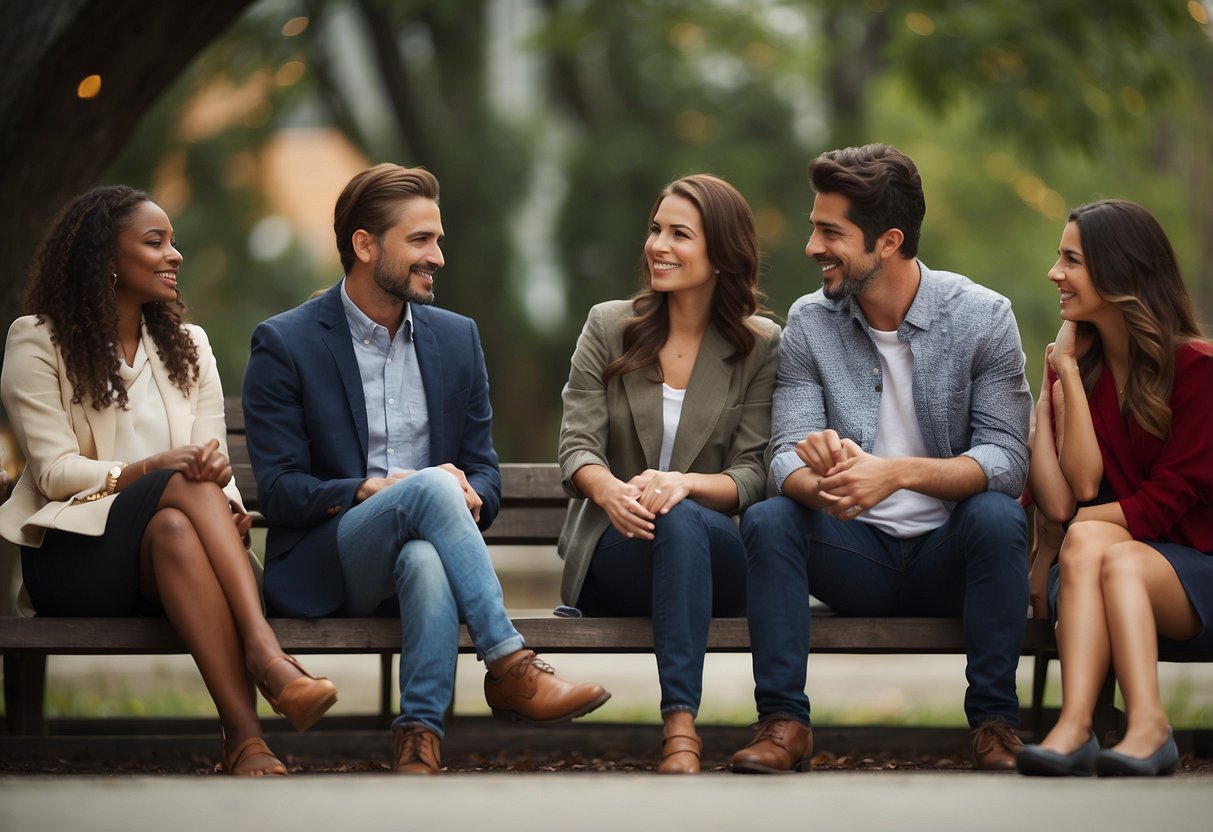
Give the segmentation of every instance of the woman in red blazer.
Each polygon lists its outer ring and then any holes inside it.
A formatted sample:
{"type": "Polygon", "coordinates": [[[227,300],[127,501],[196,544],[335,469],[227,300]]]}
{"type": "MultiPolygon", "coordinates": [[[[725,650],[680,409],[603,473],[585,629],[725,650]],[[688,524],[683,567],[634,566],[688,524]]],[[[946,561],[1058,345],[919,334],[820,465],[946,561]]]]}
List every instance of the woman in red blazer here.
{"type": "MultiPolygon", "coordinates": [[[[1020,772],[1041,775],[1157,775],[1175,771],[1178,753],[1160,697],[1157,670],[1159,636],[1206,650],[1213,646],[1213,350],[1202,337],[1169,240],[1153,216],[1135,203],[1107,200],[1074,209],[1063,232],[1058,261],[1048,274],[1060,293],[1061,329],[1046,353],[1046,378],[1037,407],[1037,427],[1031,451],[1030,486],[1039,511],[1068,526],[1049,585],[1062,670],[1063,702],[1058,723],[1039,745],[1028,745],[1017,757],[1020,772]],[[1125,699],[1128,727],[1119,744],[1103,750],[1091,729],[1093,708],[1110,663],[1125,699]]],[[[1033,580],[1040,583],[1048,563],[1033,564],[1033,580]]]]}
{"type": "Polygon", "coordinates": [[[241,775],[286,774],[286,769],[263,742],[249,682],[256,681],[273,707],[303,731],[337,700],[333,683],[312,677],[282,650],[263,614],[260,594],[243,538],[250,527],[227,457],[222,392],[211,348],[201,328],[183,323],[177,284],[181,258],[168,217],[145,193],[121,185],[94,189],[70,203],[49,234],[36,262],[26,303],[29,314],[11,324],[0,379],[0,394],[27,465],[11,497],[0,509],[0,535],[21,546],[24,589],[37,614],[59,616],[165,615],[195,659],[219,713],[226,771],[241,775]]]}

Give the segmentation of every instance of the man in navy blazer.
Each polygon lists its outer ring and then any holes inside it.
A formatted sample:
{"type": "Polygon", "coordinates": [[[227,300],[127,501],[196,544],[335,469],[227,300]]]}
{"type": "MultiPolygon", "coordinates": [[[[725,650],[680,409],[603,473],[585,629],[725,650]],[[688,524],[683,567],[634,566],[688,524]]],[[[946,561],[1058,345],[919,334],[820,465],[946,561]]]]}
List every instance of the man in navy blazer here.
{"type": "Polygon", "coordinates": [[[425,169],[382,164],[355,175],[337,201],[334,228],[346,278],[322,295],[260,324],[254,332],[243,392],[247,439],[263,512],[269,524],[264,585],[267,603],[275,613],[304,617],[400,614],[402,622],[401,715],[393,722],[394,772],[429,774],[439,771],[443,716],[451,700],[460,621],[466,622],[478,654],[486,663],[485,693],[495,717],[551,723],[575,718],[602,705],[610,695],[597,684],[572,685],[560,679],[526,647],[504,610],[501,589],[479,531],[490,525],[500,506],[500,477],[492,437],[487,373],[477,328],[471,319],[432,307],[434,274],[444,263],[437,180],[425,169]]]}

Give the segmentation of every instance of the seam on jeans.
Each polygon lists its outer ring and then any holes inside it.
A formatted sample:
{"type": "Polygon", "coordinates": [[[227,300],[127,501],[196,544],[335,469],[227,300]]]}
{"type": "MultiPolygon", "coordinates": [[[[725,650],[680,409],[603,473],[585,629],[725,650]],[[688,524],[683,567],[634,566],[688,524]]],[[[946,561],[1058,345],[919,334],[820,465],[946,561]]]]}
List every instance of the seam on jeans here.
{"type": "Polygon", "coordinates": [[[899,573],[901,570],[892,565],[872,557],[865,552],[854,548],[850,546],[841,544],[834,540],[830,540],[813,535],[809,535],[809,542],[812,544],[820,544],[858,556],[876,565],[884,568],[890,571],[899,573]]]}

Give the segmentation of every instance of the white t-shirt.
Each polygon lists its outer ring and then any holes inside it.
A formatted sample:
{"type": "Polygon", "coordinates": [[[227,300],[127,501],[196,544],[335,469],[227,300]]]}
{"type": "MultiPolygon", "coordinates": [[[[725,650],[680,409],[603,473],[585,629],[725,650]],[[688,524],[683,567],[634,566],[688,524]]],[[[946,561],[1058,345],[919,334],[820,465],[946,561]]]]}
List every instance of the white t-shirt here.
{"type": "Polygon", "coordinates": [[[662,382],[663,402],[663,432],[659,466],[659,470],[668,471],[674,443],[680,421],[681,412],[686,392],[686,389],[676,389],[662,382]]]}
{"type": "MultiPolygon", "coordinates": [[[[883,376],[880,407],[873,455],[884,458],[924,457],[928,455],[917,421],[913,396],[913,358],[909,343],[899,340],[897,333],[869,329],[880,356],[883,376]]],[[[856,519],[866,522],[895,537],[910,538],[930,532],[948,520],[950,514],[946,503],[936,498],[900,488],[879,504],[861,513],[856,519]]]]}

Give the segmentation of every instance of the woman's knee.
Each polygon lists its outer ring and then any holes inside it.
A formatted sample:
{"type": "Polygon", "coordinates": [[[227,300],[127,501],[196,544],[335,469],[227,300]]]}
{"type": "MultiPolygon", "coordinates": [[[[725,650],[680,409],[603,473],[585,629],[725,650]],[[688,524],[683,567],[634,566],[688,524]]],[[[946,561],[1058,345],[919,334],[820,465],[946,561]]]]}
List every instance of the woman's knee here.
{"type": "Polygon", "coordinates": [[[144,542],[150,545],[150,551],[158,563],[166,561],[183,561],[194,556],[200,550],[197,531],[187,515],[175,508],[160,508],[154,513],[144,532],[144,542]]]}
{"type": "Polygon", "coordinates": [[[1108,546],[1100,563],[1100,581],[1105,585],[1124,583],[1144,584],[1145,579],[1143,569],[1145,565],[1140,549],[1142,545],[1136,541],[1125,541],[1108,546]]]}
{"type": "Polygon", "coordinates": [[[1095,524],[1078,522],[1070,525],[1059,552],[1059,565],[1062,579],[1088,574],[1098,575],[1102,570],[1102,563],[1110,547],[1095,524]]]}

